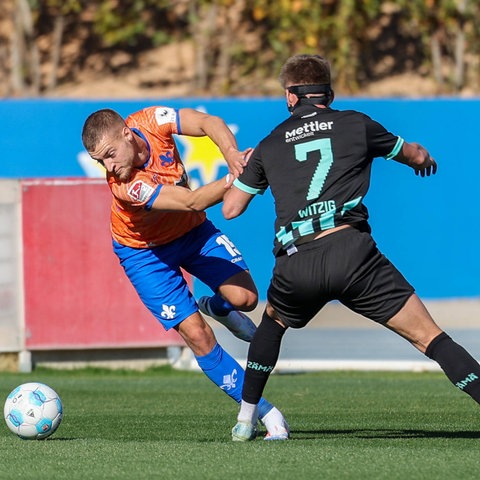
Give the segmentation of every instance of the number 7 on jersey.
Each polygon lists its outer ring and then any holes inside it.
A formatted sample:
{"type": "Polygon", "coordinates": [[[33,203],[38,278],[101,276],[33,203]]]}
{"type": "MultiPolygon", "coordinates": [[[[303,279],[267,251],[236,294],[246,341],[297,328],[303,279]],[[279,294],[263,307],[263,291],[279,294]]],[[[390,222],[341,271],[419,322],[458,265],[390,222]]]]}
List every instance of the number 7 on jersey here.
{"type": "Polygon", "coordinates": [[[324,185],[327,176],[333,162],[333,154],[331,146],[331,141],[328,137],[324,139],[319,139],[295,145],[295,154],[296,160],[301,162],[306,161],[309,153],[319,151],[320,155],[319,162],[312,177],[306,198],[308,201],[313,200],[319,197],[324,185]]]}

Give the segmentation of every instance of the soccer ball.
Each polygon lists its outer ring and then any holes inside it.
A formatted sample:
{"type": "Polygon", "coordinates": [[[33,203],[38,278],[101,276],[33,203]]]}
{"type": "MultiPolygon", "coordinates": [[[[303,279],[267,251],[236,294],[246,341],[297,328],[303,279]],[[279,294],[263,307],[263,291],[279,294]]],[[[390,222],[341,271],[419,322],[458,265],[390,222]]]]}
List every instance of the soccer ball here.
{"type": "Polygon", "coordinates": [[[22,439],[45,439],[56,431],[61,422],[63,414],[63,407],[59,396],[53,389],[46,385],[41,383],[32,382],[23,384],[15,388],[7,397],[4,407],[4,417],[8,428],[22,439]]]}

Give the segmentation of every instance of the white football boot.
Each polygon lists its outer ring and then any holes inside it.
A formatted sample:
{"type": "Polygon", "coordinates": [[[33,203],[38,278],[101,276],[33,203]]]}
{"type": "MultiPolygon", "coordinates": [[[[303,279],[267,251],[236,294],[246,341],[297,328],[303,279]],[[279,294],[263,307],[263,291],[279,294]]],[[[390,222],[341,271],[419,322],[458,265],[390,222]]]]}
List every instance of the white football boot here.
{"type": "Polygon", "coordinates": [[[287,440],[290,435],[290,430],[289,426],[282,413],[275,407],[274,407],[262,418],[258,420],[264,425],[267,430],[267,433],[263,440],[270,441],[287,440]]]}
{"type": "Polygon", "coordinates": [[[209,301],[210,297],[204,296],[197,301],[200,311],[214,319],[225,326],[238,338],[247,342],[250,342],[256,330],[256,326],[250,318],[242,312],[234,310],[227,315],[223,316],[217,315],[212,312],[209,305],[209,301]]]}

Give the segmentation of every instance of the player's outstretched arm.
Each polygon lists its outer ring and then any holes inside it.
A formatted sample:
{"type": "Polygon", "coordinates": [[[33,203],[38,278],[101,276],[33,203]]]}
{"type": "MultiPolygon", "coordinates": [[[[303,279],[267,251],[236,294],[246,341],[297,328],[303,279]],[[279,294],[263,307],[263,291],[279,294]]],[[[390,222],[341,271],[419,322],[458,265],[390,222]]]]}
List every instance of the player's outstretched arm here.
{"type": "Polygon", "coordinates": [[[437,169],[437,165],[434,159],[430,155],[428,151],[421,145],[417,143],[410,143],[404,142],[401,150],[394,160],[407,165],[414,169],[416,175],[429,176],[436,173],[437,169]]]}
{"type": "Polygon", "coordinates": [[[185,108],[179,110],[181,132],[183,135],[196,136],[207,136],[218,146],[228,165],[230,172],[236,177],[243,172],[243,168],[246,166],[248,155],[253,149],[249,148],[243,151],[239,151],[235,137],[224,121],[220,117],[197,111],[193,109],[185,108]]]}
{"type": "Polygon", "coordinates": [[[229,220],[237,217],[243,213],[247,208],[254,195],[245,192],[234,186],[225,193],[224,197],[224,201],[222,207],[222,213],[225,219],[229,220]]]}
{"type": "Polygon", "coordinates": [[[159,193],[152,206],[153,209],[165,211],[202,211],[209,207],[221,202],[226,190],[230,188],[234,179],[230,174],[223,178],[200,187],[193,191],[185,187],[168,185],[163,185],[159,193]]]}

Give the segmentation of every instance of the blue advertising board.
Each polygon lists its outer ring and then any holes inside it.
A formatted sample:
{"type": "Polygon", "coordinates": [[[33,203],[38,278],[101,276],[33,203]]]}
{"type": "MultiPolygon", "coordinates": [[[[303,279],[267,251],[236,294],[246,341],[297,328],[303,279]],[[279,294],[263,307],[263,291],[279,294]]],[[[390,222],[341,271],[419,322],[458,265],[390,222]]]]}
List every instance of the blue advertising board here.
{"type": "MultiPolygon", "coordinates": [[[[369,209],[373,234],[380,248],[416,288],[419,296],[429,299],[480,297],[480,283],[477,278],[480,267],[480,257],[477,247],[478,222],[476,208],[480,163],[476,155],[477,131],[476,116],[480,109],[480,99],[375,99],[345,98],[335,100],[334,108],[360,110],[381,123],[389,130],[411,142],[415,141],[424,144],[439,163],[438,175],[427,178],[417,177],[411,169],[392,161],[376,159],[373,167],[371,187],[365,203],[369,209]]],[[[104,171],[84,151],[81,141],[81,131],[85,118],[95,110],[106,107],[115,109],[124,116],[147,105],[162,105],[197,108],[222,117],[236,135],[240,149],[253,146],[289,115],[282,98],[219,99],[189,99],[93,100],[4,99],[0,101],[0,115],[4,122],[0,140],[0,178],[101,177],[104,171]]],[[[246,258],[259,289],[260,297],[264,301],[273,263],[272,250],[273,236],[273,201],[268,193],[253,200],[248,210],[242,217],[228,222],[222,218],[219,205],[209,210],[209,216],[238,246],[246,258]]],[[[221,177],[227,172],[218,150],[205,138],[179,137],[178,144],[194,187],[221,177]]],[[[206,293],[203,286],[194,284],[199,295],[206,293]]]]}

